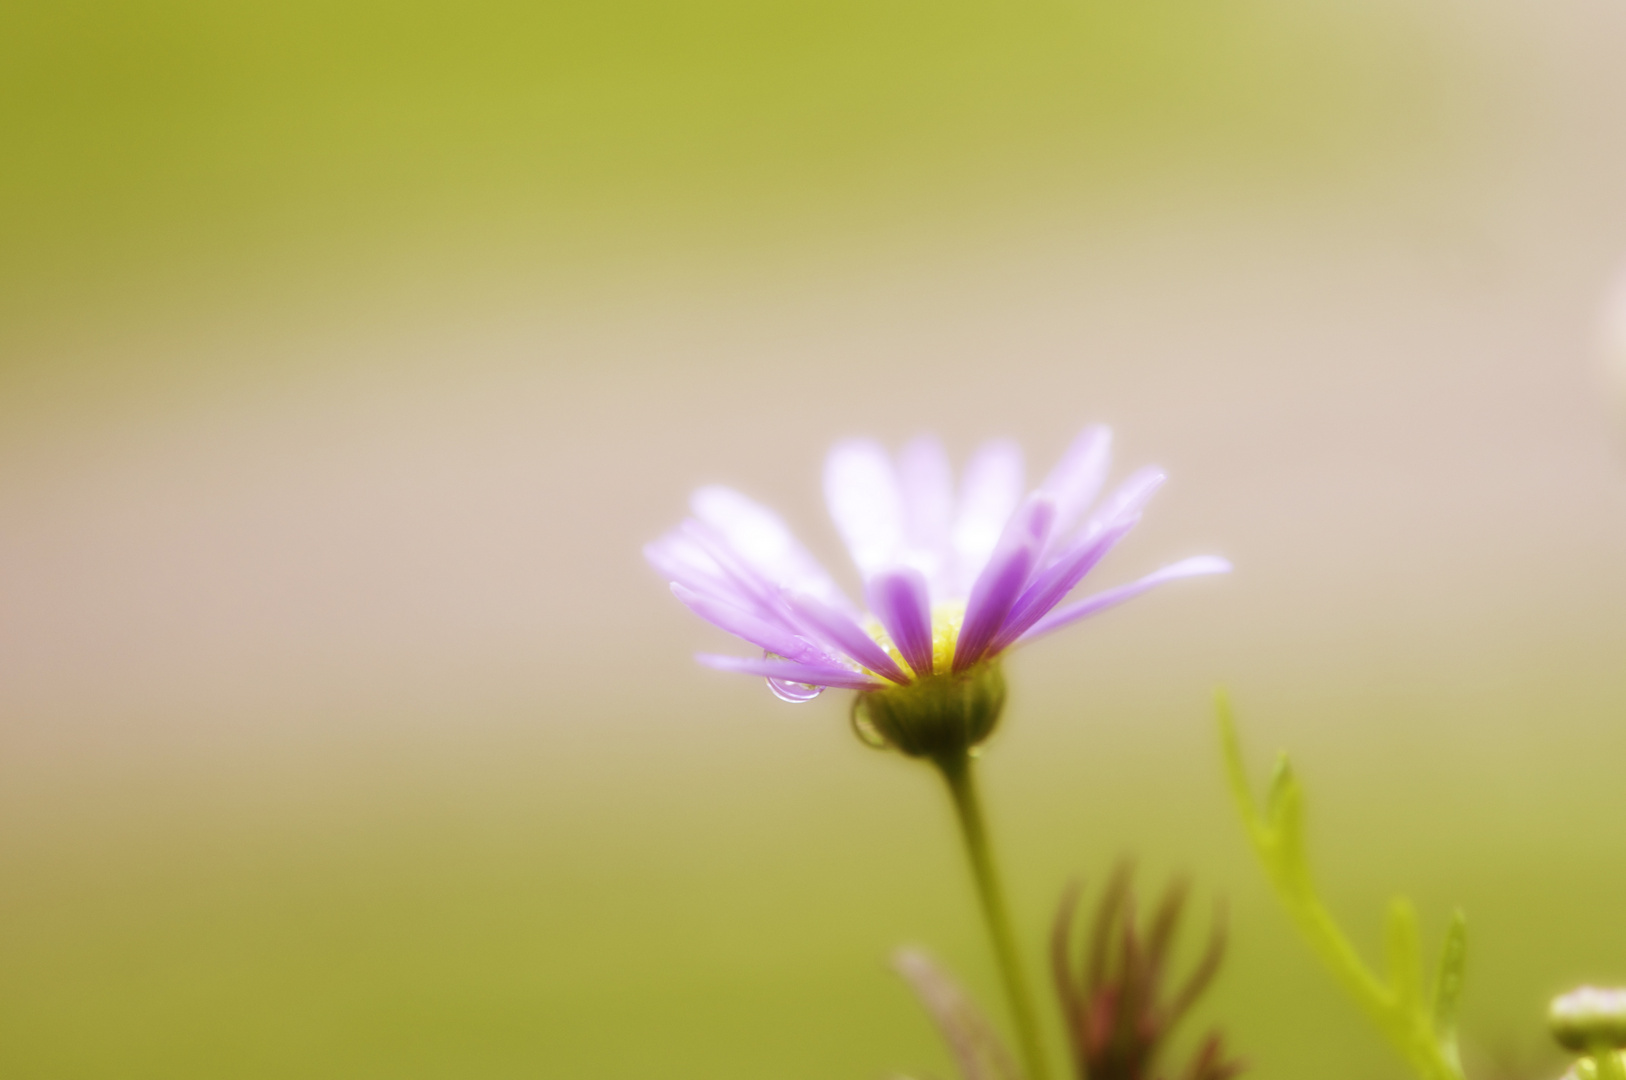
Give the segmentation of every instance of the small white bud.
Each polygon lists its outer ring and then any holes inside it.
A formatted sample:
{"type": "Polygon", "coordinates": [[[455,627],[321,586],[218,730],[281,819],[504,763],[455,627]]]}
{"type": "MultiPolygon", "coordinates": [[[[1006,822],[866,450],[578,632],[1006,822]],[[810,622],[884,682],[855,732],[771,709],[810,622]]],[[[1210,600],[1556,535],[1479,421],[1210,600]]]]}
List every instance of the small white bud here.
{"type": "Polygon", "coordinates": [[[1584,986],[1553,999],[1549,1009],[1549,1025],[1554,1038],[1566,1048],[1579,1052],[1590,1052],[1602,1046],[1613,1048],[1626,1047],[1626,989],[1610,989],[1584,986]]]}

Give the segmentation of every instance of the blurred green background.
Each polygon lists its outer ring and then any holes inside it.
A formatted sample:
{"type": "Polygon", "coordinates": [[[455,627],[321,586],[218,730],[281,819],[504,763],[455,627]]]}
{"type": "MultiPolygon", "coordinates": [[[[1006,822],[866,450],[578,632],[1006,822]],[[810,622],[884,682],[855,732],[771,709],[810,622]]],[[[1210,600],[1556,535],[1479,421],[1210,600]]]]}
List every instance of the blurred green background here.
{"type": "Polygon", "coordinates": [[[1430,65],[1438,48],[1415,13],[1313,9],[1267,0],[983,4],[622,0],[607,4],[277,4],[247,8],[196,0],[9,6],[0,17],[0,130],[7,152],[0,194],[7,337],[38,325],[179,304],[210,311],[239,290],[364,291],[398,261],[464,260],[490,273],[500,255],[530,272],[624,271],[626,255],[802,242],[833,232],[851,243],[908,220],[930,235],[962,215],[1003,215],[1023,203],[1090,205],[1109,187],[1134,190],[1361,171],[1372,152],[1420,146],[1441,137],[1442,73],[1430,65]]]}
{"type": "Polygon", "coordinates": [[[987,791],[1025,935],[1034,951],[1064,881],[1136,855],[1148,889],[1183,871],[1232,907],[1230,964],[1205,1008],[1263,1078],[1404,1075],[1297,943],[1251,864],[1221,787],[1208,695],[1230,685],[1258,773],[1289,747],[1309,788],[1313,855],[1330,901],[1371,954],[1388,894],[1411,893],[1434,936],[1460,903],[1472,935],[1464,1033],[1474,1080],[1557,1076],[1540,1021],[1546,997],[1578,980],[1626,980],[1615,833],[1626,807],[1626,474],[1594,353],[1598,298],[1626,250],[1626,14],[1602,3],[1178,0],[959,2],[231,5],[189,1],[0,6],[0,1074],[14,1077],[947,1077],[951,1066],[885,956],[901,942],[930,947],[992,1003],[995,986],[941,796],[924,771],[856,744],[837,693],[798,709],[688,660],[725,642],[680,609],[637,555],[701,482],[727,481],[781,509],[834,567],[840,555],[816,498],[822,450],[839,435],[942,433],[958,456],[995,434],[1021,438],[1037,475],[1085,421],[1116,426],[1125,469],[1155,459],[1174,479],[1135,538],[1098,574],[1113,583],[1187,553],[1225,553],[1238,573],[1173,588],[1015,657],[1008,727],[987,758],[987,791]]]}

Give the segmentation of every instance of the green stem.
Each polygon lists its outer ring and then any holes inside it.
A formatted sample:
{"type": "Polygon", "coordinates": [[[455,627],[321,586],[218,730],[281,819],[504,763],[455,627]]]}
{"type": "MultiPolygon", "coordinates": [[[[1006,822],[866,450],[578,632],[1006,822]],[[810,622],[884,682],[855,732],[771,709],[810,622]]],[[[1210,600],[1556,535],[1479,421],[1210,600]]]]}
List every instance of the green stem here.
{"type": "Polygon", "coordinates": [[[1019,1048],[1029,1080],[1047,1080],[1047,1074],[1036,1020],[1011,926],[1002,886],[995,864],[972,771],[972,757],[963,750],[932,759],[949,789],[1016,1031],[1019,1048]]]}
{"type": "Polygon", "coordinates": [[[1615,1047],[1608,1042],[1599,1042],[1591,1051],[1599,1080],[1626,1080],[1626,1066],[1622,1062],[1620,1056],[1615,1047]]]}

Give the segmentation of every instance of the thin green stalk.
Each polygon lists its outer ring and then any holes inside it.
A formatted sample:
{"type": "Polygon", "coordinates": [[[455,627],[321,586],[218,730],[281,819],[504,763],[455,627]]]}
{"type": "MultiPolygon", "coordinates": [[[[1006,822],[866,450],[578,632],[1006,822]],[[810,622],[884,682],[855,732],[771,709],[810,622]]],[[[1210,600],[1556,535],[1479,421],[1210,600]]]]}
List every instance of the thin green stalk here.
{"type": "Polygon", "coordinates": [[[1591,1051],[1597,1074],[1598,1080],[1626,1080],[1626,1064],[1623,1064],[1616,1047],[1610,1041],[1600,1041],[1591,1051]]]}
{"type": "Polygon", "coordinates": [[[933,759],[949,790],[951,796],[1015,1028],[1020,1054],[1029,1080],[1047,1080],[1048,1073],[1042,1051],[1037,1023],[1011,926],[1006,901],[993,856],[972,771],[972,758],[964,750],[933,759]]]}

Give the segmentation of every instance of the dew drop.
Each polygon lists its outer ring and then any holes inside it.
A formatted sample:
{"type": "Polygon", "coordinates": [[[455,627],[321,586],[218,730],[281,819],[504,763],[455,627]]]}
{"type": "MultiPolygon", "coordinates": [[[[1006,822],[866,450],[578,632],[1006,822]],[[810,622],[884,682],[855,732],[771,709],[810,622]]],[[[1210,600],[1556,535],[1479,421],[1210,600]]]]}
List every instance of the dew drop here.
{"type": "Polygon", "coordinates": [[[795,704],[806,703],[818,697],[825,688],[768,677],[765,682],[778,699],[795,704]]]}

